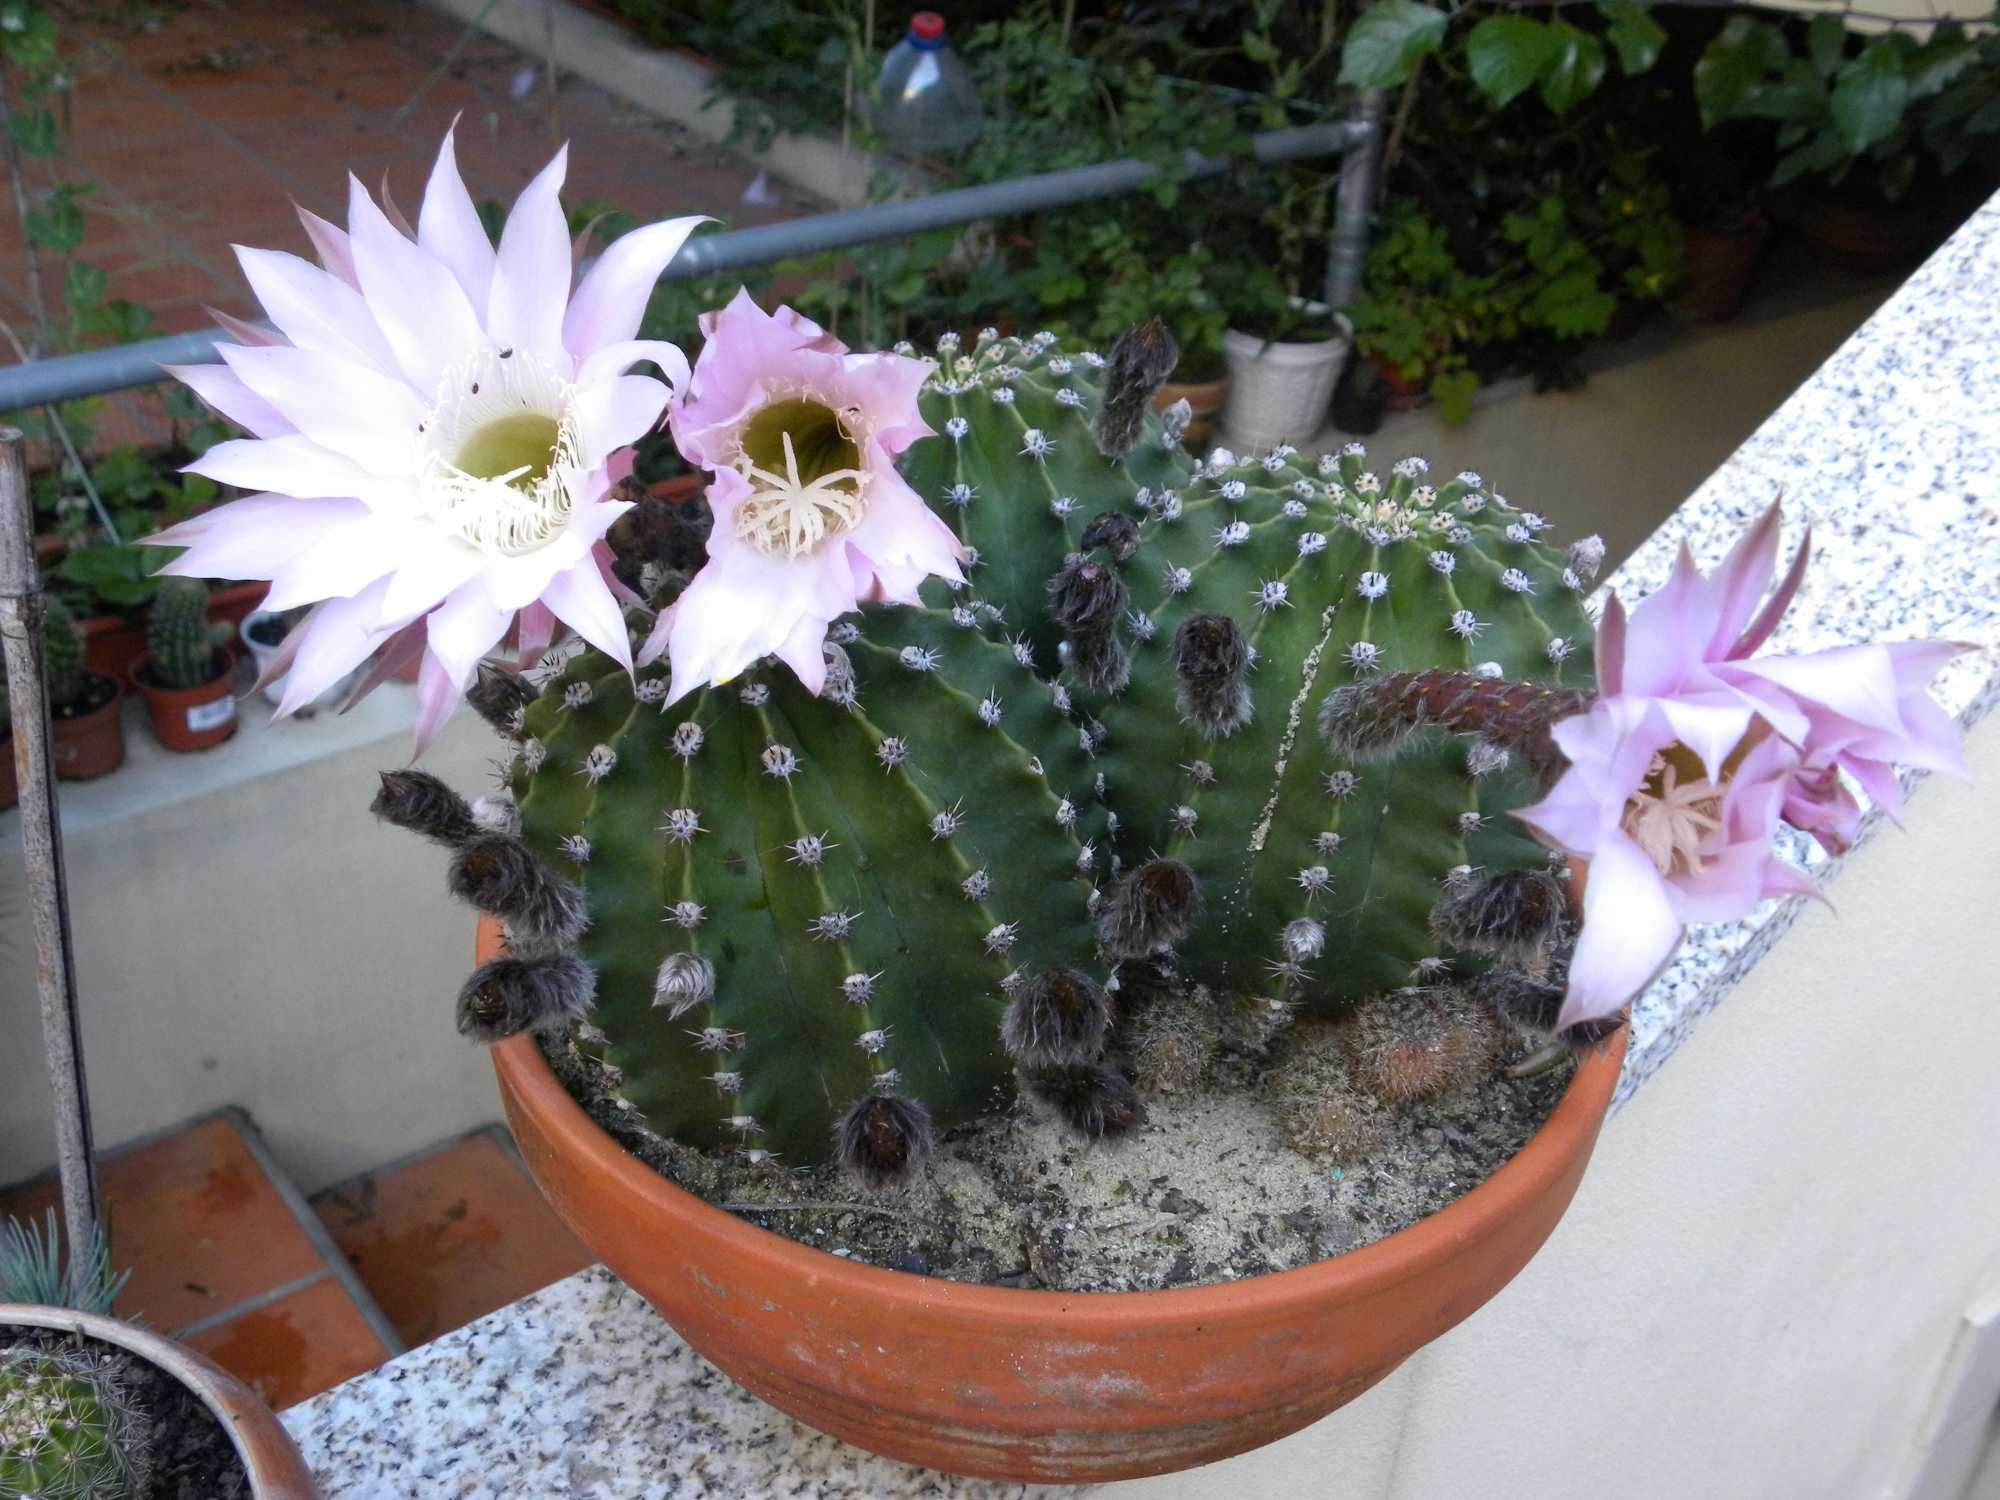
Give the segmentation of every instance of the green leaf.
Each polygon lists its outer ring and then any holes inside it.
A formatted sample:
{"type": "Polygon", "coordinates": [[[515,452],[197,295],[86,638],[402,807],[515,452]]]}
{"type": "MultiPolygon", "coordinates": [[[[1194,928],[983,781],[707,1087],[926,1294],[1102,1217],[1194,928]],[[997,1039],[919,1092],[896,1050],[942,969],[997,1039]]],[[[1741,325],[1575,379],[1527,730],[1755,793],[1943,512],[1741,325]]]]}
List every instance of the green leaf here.
{"type": "Polygon", "coordinates": [[[1629,76],[1648,71],[1656,61],[1666,40],[1666,32],[1652,17],[1648,8],[1631,0],[1614,0],[1598,7],[1607,22],[1605,37],[1617,53],[1622,71],[1629,76]]]}
{"type": "Polygon", "coordinates": [[[1838,71],[1844,59],[1847,37],[1845,22],[1840,14],[1815,15],[1807,30],[1808,52],[1812,65],[1822,79],[1831,79],[1838,71]]]}
{"type": "Polygon", "coordinates": [[[1479,377],[1468,369],[1449,373],[1440,373],[1430,382],[1429,393],[1439,404],[1441,420],[1447,425],[1461,425],[1469,419],[1473,400],[1480,386],[1479,377]]]}
{"type": "Polygon", "coordinates": [[[1496,107],[1503,107],[1533,85],[1562,49],[1554,28],[1531,18],[1502,15],[1483,20],[1473,28],[1466,41],[1466,58],[1473,82],[1496,107]]]}
{"type": "Polygon", "coordinates": [[[1738,14],[1707,45],[1694,70],[1695,92],[1705,130],[1740,114],[1746,98],[1764,81],[1767,73],[1782,67],[1787,55],[1782,39],[1774,28],[1738,14]]]}
{"type": "Polygon", "coordinates": [[[1339,83],[1366,88],[1390,87],[1403,83],[1422,56],[1439,48],[1448,22],[1444,12],[1411,0],[1377,0],[1355,20],[1345,41],[1339,83]]]}
{"type": "Polygon", "coordinates": [[[1901,56],[1878,40],[1841,68],[1829,99],[1832,117],[1843,147],[1856,156],[1891,134],[1901,122],[1910,94],[1901,56]]]}
{"type": "Polygon", "coordinates": [[[64,294],[72,314],[79,314],[102,301],[107,289],[107,275],[98,268],[81,261],[71,261],[66,272],[64,294]]]}
{"type": "Polygon", "coordinates": [[[9,133],[20,150],[26,155],[43,158],[54,156],[60,143],[54,115],[46,110],[25,110],[13,113],[8,120],[9,133]]]}
{"type": "Polygon", "coordinates": [[[1550,26],[1559,50],[1540,78],[1540,96],[1549,109],[1560,117],[1596,90],[1605,72],[1604,47],[1599,39],[1562,21],[1555,21],[1550,26]]]}
{"type": "Polygon", "coordinates": [[[27,220],[29,238],[39,246],[63,253],[72,252],[83,242],[85,227],[77,190],[66,185],[52,192],[42,207],[30,211],[27,220]]]}
{"type": "Polygon", "coordinates": [[[1961,34],[1940,26],[1932,38],[1909,58],[1905,71],[1911,101],[1928,98],[1941,92],[1978,61],[1978,48],[1961,34]]]}

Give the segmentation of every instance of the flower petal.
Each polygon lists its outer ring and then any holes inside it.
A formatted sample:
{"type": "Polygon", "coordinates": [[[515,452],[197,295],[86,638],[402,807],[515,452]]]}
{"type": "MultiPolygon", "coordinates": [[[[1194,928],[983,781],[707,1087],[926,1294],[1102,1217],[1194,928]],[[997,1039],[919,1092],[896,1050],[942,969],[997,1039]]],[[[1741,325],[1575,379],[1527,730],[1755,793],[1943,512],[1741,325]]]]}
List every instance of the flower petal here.
{"type": "Polygon", "coordinates": [[[1727,654],[1732,659],[1747,657],[1760,648],[1775,631],[1782,617],[1801,585],[1811,552],[1811,527],[1807,525],[1793,559],[1784,576],[1756,616],[1729,649],[1727,654]]]}
{"type": "Polygon", "coordinates": [[[285,717],[316,700],[367,657],[392,631],[379,627],[377,618],[387,582],[382,580],[350,598],[329,600],[296,630],[302,639],[285,683],[285,691],[276,716],[285,717]]]}
{"type": "Polygon", "coordinates": [[[182,470],[246,489],[267,491],[304,498],[354,497],[379,482],[373,475],[300,433],[269,438],[233,439],[215,445],[182,470]]]}
{"type": "Polygon", "coordinates": [[[366,504],[354,499],[304,499],[266,494],[239,499],[193,520],[143,540],[149,546],[185,546],[188,550],[160,570],[171,575],[221,579],[271,579],[295,559],[368,517],[366,504]]]}
{"type": "Polygon", "coordinates": [[[495,266],[495,251],[455,162],[455,121],[444,137],[425,189],[417,226],[418,244],[450,269],[474,309],[487,307],[495,266]]]}
{"type": "Polygon", "coordinates": [[[448,371],[484,345],[485,339],[478,316],[450,268],[400,234],[374,203],[358,180],[350,176],[350,238],[359,282],[372,313],[405,376],[426,404],[433,398],[448,371]]]}
{"type": "Polygon", "coordinates": [[[594,558],[555,576],[543,594],[541,602],[561,621],[630,672],[633,662],[622,610],[605,585],[594,558]]]}
{"type": "Polygon", "coordinates": [[[415,472],[418,429],[428,412],[409,385],[345,359],[307,349],[279,346],[257,348],[223,345],[218,349],[233,371],[314,442],[376,475],[407,474],[415,472]]]}
{"type": "Polygon", "coordinates": [[[1558,1018],[1559,1027],[1613,1016],[1649,981],[1678,945],[1683,927],[1671,907],[1664,883],[1651,860],[1628,838],[1618,835],[1605,839],[1591,859],[1584,894],[1584,923],[1570,967],[1568,992],[1558,1018]]]}
{"type": "Polygon", "coordinates": [[[583,360],[578,369],[575,384],[584,386],[624,373],[634,364],[649,361],[659,366],[675,392],[686,390],[689,382],[690,370],[685,354],[677,345],[665,341],[634,339],[602,346],[583,360]]]}
{"type": "Polygon", "coordinates": [[[490,338],[501,347],[527,351],[568,375],[573,366],[561,337],[572,273],[569,233],[558,196],[566,174],[567,150],[565,145],[530,182],[517,199],[503,229],[486,307],[485,325],[490,338]]]}
{"type": "Polygon", "coordinates": [[[427,651],[422,658],[418,680],[418,710],[414,727],[412,760],[418,758],[436,739],[462,700],[463,684],[456,681],[434,653],[427,651]]]}
{"type": "Polygon", "coordinates": [[[584,358],[606,345],[635,339],[655,283],[695,228],[712,220],[705,216],[692,216],[648,225],[631,231],[608,246],[586,273],[575,291],[562,324],[562,341],[577,358],[584,358]]]}
{"type": "MultiPolygon", "coordinates": [[[[313,547],[297,555],[275,574],[263,607],[277,613],[321,600],[352,595],[380,580],[389,585],[411,551],[425,546],[427,529],[402,516],[369,511],[358,521],[322,532],[313,547]]],[[[406,617],[429,605],[433,600],[400,612],[406,617]]],[[[386,586],[382,603],[388,604],[386,586]]]]}
{"type": "Polygon", "coordinates": [[[645,376],[616,376],[577,388],[571,407],[578,421],[580,462],[589,469],[602,465],[617,450],[637,441],[658,426],[670,392],[664,383],[645,376]]]}
{"type": "Polygon", "coordinates": [[[349,286],[359,291],[360,284],[354,265],[350,240],[346,231],[295,203],[295,210],[323,268],[349,286]]]}
{"type": "Polygon", "coordinates": [[[1772,576],[1778,553],[1782,517],[1779,503],[1774,502],[1734,545],[1722,563],[1705,581],[1706,609],[1712,614],[1713,624],[1702,652],[1703,660],[1721,660],[1742,633],[1772,576]]]}
{"type": "Polygon", "coordinates": [[[197,365],[162,365],[162,369],[194,391],[210,408],[259,437],[276,437],[296,432],[294,425],[270,403],[254,392],[224,364],[201,364],[197,365]]]}
{"type": "Polygon", "coordinates": [[[396,361],[360,294],[335,277],[299,257],[283,252],[232,245],[242,270],[269,318],[295,346],[341,357],[386,375],[401,376],[396,361]]]}

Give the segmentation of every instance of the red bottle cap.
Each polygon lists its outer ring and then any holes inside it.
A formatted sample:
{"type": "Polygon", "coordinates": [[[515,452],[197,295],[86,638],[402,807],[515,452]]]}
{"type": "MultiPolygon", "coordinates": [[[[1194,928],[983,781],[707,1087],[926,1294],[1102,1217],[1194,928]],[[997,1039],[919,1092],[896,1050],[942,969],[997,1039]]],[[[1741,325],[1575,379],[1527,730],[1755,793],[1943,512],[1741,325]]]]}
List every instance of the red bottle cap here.
{"type": "Polygon", "coordinates": [[[923,41],[936,41],[942,39],[946,32],[946,22],[942,15],[933,11],[920,11],[912,15],[909,26],[909,31],[912,36],[923,41]]]}

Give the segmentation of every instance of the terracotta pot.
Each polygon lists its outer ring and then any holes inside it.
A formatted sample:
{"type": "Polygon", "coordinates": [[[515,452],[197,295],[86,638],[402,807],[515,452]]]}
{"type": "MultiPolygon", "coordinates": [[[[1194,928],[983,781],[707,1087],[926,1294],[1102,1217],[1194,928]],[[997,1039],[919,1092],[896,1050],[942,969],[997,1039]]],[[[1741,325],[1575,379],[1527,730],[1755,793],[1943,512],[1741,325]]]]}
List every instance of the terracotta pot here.
{"type": "MultiPolygon", "coordinates": [[[[1090,1482],[1176,1471],[1272,1443],[1351,1400],[1487,1301],[1529,1261],[1562,1216],[1582,1174],[1622,1066],[1623,1031],[1583,1062],[1557,1110],[1521,1152],[1479,1187],[1421,1223],[1360,1250],[1312,1266],[1223,1285],[1139,1293],[1066,1293],[967,1285],[853,1263],[759,1229],[677,1188],[602,1132],[557,1081],[531,1039],[520,1035],[492,1049],[506,1112],[528,1168],[557,1212],[609,1267],[649,1301],[693,1347],[758,1396],[808,1424],[883,1455],[952,1472],[1021,1481],[1090,1482]]],[[[481,920],[480,959],[498,951],[498,927],[481,920]]]]}
{"type": "Polygon", "coordinates": [[[17,772],[14,760],[14,743],[11,734],[5,738],[0,738],[0,812],[13,808],[18,802],[17,772]]]}
{"type": "Polygon", "coordinates": [[[211,749],[234,735],[238,721],[234,683],[235,658],[229,651],[216,651],[210,666],[218,669],[210,681],[194,688],[180,689],[156,685],[152,679],[150,655],[142,656],[134,668],[131,681],[143,697],[155,736],[164,747],[181,753],[211,749]]]}
{"type": "Polygon", "coordinates": [[[1872,201],[1826,189],[1807,199],[1801,206],[1795,223],[1803,238],[1830,260],[1848,269],[1870,273],[1893,269],[1914,262],[1940,237],[1936,222],[1914,198],[1898,202],[1872,201]]]}
{"type": "Polygon", "coordinates": [[[70,718],[51,716],[52,751],[56,775],[64,780],[88,780],[107,775],[122,766],[126,757],[122,718],[122,697],[117,680],[101,674],[92,674],[111,684],[111,698],[92,711],[70,718]]]}
{"type": "Polygon", "coordinates": [[[1405,375],[1400,368],[1379,354],[1371,354],[1366,356],[1387,393],[1385,405],[1389,412],[1401,413],[1419,409],[1429,403],[1430,399],[1427,387],[1405,375]]]}
{"type": "Polygon", "coordinates": [[[1740,225],[1725,229],[1688,229],[1684,235],[1686,279],[1670,305],[1673,315],[1682,322],[1705,324],[1728,321],[1738,314],[1755,270],[1770,235],[1769,223],[1754,213],[1740,225]]]}
{"type": "Polygon", "coordinates": [[[146,634],[141,626],[118,615],[87,616],[78,623],[85,637],[85,667],[87,671],[122,682],[128,681],[133,668],[146,650],[146,634]]]}
{"type": "Polygon", "coordinates": [[[243,1463],[256,1500],[319,1500],[320,1491],[291,1437],[275,1415],[245,1384],[186,1346],[112,1318],[65,1309],[0,1302],[0,1326],[30,1327],[71,1332],[123,1349],[171,1375],[194,1394],[225,1429],[243,1463]]]}
{"type": "Polygon", "coordinates": [[[1182,443],[1191,451],[1198,451],[1205,447],[1214,430],[1219,415],[1227,401],[1230,384],[1226,376],[1210,381],[1186,383],[1169,382],[1156,393],[1151,402],[1153,411],[1161,412],[1177,400],[1188,400],[1193,416],[1182,443]]]}

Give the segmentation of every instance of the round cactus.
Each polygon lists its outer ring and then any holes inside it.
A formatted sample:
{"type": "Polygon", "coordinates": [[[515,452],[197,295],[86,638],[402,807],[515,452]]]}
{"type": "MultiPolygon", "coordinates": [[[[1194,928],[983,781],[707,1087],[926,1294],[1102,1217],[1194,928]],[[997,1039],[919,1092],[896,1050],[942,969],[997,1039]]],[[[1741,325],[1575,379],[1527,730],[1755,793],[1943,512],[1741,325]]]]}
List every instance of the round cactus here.
{"type": "Polygon", "coordinates": [[[45,595],[43,607],[43,663],[48,698],[53,707],[60,709],[79,704],[87,692],[87,676],[84,665],[85,643],[82,631],[67,606],[57,595],[45,595]]]}
{"type": "Polygon", "coordinates": [[[0,1351],[0,1494],[30,1496],[43,1500],[145,1500],[150,1468],[146,1453],[148,1423],[112,1366],[88,1355],[46,1353],[21,1346],[0,1351]]]}
{"type": "Polygon", "coordinates": [[[152,679],[160,687],[184,690],[202,686],[216,677],[216,653],[232,632],[228,625],[208,621],[209,590],[202,581],[190,578],[170,578],[162,582],[151,608],[148,625],[148,649],[152,679]]]}
{"type": "Polygon", "coordinates": [[[493,826],[419,772],[387,777],[377,811],[454,848],[453,888],[507,923],[511,954],[477,972],[460,997],[460,1026],[478,1038],[572,1026],[576,1047],[635,1125],[687,1143],[813,1162],[837,1153],[871,1182],[891,1177],[927,1151],[930,1130],[1004,1105],[1015,1082],[1093,1134],[1144,1117],[1121,1061],[1162,1091],[1187,1085],[1213,1047],[1214,1010],[1242,999],[1338,1018],[1365,999],[1490,963],[1485,907],[1454,922],[1433,917],[1446,897],[1516,871],[1546,872],[1548,855],[1501,815],[1536,794],[1538,730],[1589,681],[1592,629],[1580,603],[1598,549],[1552,550],[1539,516],[1513,508],[1470,473],[1433,486],[1420,459],[1374,473],[1359,448],[1309,462],[1286,448],[1251,460],[1219,452],[1198,465],[1144,404],[1164,365],[1156,336],[1123,341],[1110,359],[986,334],[970,349],[945,339],[923,409],[936,435],[909,449],[903,473],[968,545],[967,585],[927,584],[924,607],[870,609],[835,626],[821,698],[772,663],[672,704],[663,668],[631,678],[599,651],[577,654],[530,700],[517,681],[493,673],[469,697],[511,739],[519,830],[493,826]],[[1152,1018],[1117,1011],[1140,973],[1173,976],[1152,1018]]]}

